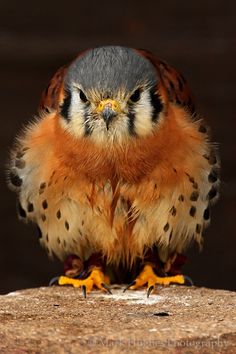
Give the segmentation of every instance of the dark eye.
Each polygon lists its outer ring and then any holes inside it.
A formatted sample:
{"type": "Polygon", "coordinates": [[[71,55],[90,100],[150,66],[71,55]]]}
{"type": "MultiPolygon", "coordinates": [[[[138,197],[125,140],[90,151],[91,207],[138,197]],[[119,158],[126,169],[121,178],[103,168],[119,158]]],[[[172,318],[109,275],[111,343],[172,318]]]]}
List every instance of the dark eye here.
{"type": "Polygon", "coordinates": [[[138,102],[140,99],[141,90],[139,89],[135,90],[134,92],[130,97],[130,101],[133,102],[138,102]]]}
{"type": "Polygon", "coordinates": [[[86,96],[82,90],[80,90],[79,95],[80,95],[80,99],[85,103],[89,101],[88,100],[86,96]]]}

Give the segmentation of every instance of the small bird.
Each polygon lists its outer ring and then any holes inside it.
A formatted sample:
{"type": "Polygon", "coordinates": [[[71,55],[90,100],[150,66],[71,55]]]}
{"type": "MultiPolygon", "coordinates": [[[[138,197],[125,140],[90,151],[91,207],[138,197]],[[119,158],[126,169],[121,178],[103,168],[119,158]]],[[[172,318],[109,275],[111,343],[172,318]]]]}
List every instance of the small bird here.
{"type": "Polygon", "coordinates": [[[37,119],[27,127],[17,140],[11,154],[8,172],[8,185],[17,193],[19,218],[37,224],[41,243],[50,256],[56,255],[61,260],[71,259],[64,276],[59,277],[59,284],[69,284],[81,288],[85,296],[95,287],[110,292],[108,285],[112,277],[108,275],[110,267],[121,270],[124,276],[139,264],[139,271],[126,288],[136,289],[147,284],[148,297],[157,284],[184,283],[186,279],[180,273],[170,276],[173,265],[191,242],[195,240],[201,247],[203,231],[210,221],[210,207],[217,200],[219,188],[219,161],[214,144],[210,142],[208,129],[195,109],[191,93],[183,76],[167,63],[147,51],[118,46],[106,46],[87,50],[80,54],[68,65],[62,67],[56,72],[42,96],[37,119]]]}

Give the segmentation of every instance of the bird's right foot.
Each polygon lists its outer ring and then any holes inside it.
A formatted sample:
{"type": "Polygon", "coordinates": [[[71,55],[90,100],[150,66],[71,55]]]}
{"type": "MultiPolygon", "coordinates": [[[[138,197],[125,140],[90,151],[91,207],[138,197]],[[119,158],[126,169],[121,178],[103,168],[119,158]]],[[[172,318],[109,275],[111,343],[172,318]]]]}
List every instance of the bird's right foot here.
{"type": "Polygon", "coordinates": [[[76,288],[78,287],[81,288],[83,293],[84,297],[86,297],[87,293],[91,292],[92,289],[95,288],[108,292],[110,294],[112,294],[110,289],[107,283],[109,283],[109,279],[103,272],[100,268],[96,267],[92,268],[89,274],[86,278],[82,279],[78,279],[65,276],[60,276],[58,280],[58,284],[61,285],[71,285],[76,288]]]}
{"type": "Polygon", "coordinates": [[[104,274],[102,265],[100,265],[101,261],[100,260],[99,255],[92,255],[88,261],[86,262],[85,266],[78,256],[69,256],[65,262],[64,269],[65,275],[54,278],[50,283],[52,286],[56,281],[58,285],[71,285],[76,288],[81,288],[85,298],[89,292],[90,293],[92,289],[96,288],[106,292],[112,294],[108,284],[110,283],[109,277],[104,274]]]}

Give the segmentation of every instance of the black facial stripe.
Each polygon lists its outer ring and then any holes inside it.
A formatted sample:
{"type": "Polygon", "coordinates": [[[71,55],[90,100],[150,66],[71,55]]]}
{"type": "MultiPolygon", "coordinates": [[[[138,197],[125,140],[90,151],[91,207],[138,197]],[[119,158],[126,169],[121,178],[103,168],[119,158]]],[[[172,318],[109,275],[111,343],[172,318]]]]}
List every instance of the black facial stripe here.
{"type": "Polygon", "coordinates": [[[134,122],[135,120],[135,113],[131,111],[130,111],[127,116],[128,118],[128,126],[129,134],[134,136],[136,135],[134,122]]]}
{"type": "Polygon", "coordinates": [[[63,103],[60,107],[60,112],[63,118],[64,118],[68,121],[70,120],[69,115],[69,110],[71,102],[71,92],[70,90],[66,90],[65,93],[65,97],[63,103]]]}
{"type": "Polygon", "coordinates": [[[158,114],[163,110],[163,105],[161,101],[160,97],[156,91],[156,88],[154,88],[150,90],[151,106],[152,104],[153,109],[152,116],[152,120],[154,123],[156,122],[158,118],[158,114]]]}

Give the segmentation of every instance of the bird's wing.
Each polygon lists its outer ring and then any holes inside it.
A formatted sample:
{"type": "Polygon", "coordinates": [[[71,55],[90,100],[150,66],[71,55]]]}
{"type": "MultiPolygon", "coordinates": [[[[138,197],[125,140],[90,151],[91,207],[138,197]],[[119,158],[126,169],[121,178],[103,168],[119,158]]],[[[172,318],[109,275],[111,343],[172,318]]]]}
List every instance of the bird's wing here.
{"type": "Polygon", "coordinates": [[[145,50],[141,49],[137,51],[150,61],[156,69],[160,78],[160,82],[159,85],[161,85],[165,92],[169,101],[179,105],[187,108],[189,112],[193,115],[195,114],[195,109],[193,97],[189,87],[185,79],[181,73],[180,73],[174,68],[164,61],[156,57],[151,53],[145,50]]]}
{"type": "Polygon", "coordinates": [[[67,65],[66,65],[59,68],[50,81],[48,85],[42,94],[41,99],[39,106],[39,110],[41,111],[45,111],[48,113],[52,110],[57,110],[59,102],[60,102],[59,98],[63,85],[64,77],[68,67],[67,65]]]}

